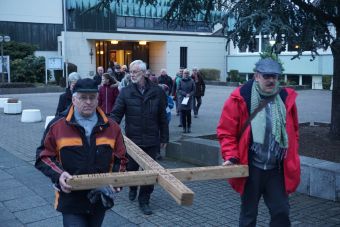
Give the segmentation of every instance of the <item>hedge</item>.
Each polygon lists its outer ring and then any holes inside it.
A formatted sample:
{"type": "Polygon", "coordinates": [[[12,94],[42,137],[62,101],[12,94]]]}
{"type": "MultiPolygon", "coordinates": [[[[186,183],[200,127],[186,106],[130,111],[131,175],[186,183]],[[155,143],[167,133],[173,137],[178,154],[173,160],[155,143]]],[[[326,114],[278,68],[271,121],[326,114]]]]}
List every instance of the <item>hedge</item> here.
{"type": "Polygon", "coordinates": [[[200,73],[204,80],[208,80],[219,81],[220,79],[220,72],[221,74],[220,70],[211,68],[203,68],[199,70],[200,73]]]}

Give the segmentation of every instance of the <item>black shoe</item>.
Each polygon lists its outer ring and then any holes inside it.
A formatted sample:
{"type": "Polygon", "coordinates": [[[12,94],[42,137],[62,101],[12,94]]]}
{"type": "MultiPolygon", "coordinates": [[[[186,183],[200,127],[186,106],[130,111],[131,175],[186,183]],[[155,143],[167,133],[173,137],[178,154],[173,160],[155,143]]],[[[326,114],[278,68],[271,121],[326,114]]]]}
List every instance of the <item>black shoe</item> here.
{"type": "Polygon", "coordinates": [[[140,209],[144,215],[151,215],[153,213],[149,205],[150,204],[142,203],[144,204],[139,204],[140,209]]]}
{"type": "Polygon", "coordinates": [[[130,201],[134,201],[136,198],[137,194],[137,190],[130,190],[129,193],[129,199],[130,201]]]}
{"type": "Polygon", "coordinates": [[[191,128],[189,127],[188,126],[187,133],[191,133],[191,128]]]}
{"type": "Polygon", "coordinates": [[[185,128],[183,128],[183,133],[187,133],[187,129],[185,128]]]}
{"type": "Polygon", "coordinates": [[[194,118],[198,118],[198,115],[196,114],[195,113],[194,118]]]}
{"type": "Polygon", "coordinates": [[[179,124],[178,127],[182,127],[182,124],[179,124]]]}

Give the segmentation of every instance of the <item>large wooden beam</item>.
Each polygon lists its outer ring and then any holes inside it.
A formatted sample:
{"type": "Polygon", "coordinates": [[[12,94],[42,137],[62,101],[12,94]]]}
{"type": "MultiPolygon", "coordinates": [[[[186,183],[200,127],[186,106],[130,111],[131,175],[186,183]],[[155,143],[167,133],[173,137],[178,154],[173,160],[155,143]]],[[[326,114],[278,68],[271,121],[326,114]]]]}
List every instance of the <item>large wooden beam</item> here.
{"type": "Polygon", "coordinates": [[[248,166],[244,165],[235,165],[231,166],[220,166],[200,167],[184,168],[170,169],[166,169],[162,171],[156,170],[134,171],[129,172],[111,173],[96,174],[82,175],[73,176],[73,178],[67,182],[72,186],[73,190],[81,190],[90,189],[107,185],[111,185],[115,187],[146,185],[156,184],[158,183],[163,186],[166,186],[158,176],[164,174],[170,174],[179,180],[183,182],[188,181],[197,181],[217,179],[223,179],[239,177],[244,177],[248,176],[248,166]]]}
{"type": "Polygon", "coordinates": [[[75,175],[72,179],[68,180],[68,184],[72,185],[72,190],[83,190],[96,188],[104,186],[111,185],[114,187],[132,186],[143,185],[151,185],[157,183],[157,178],[159,174],[157,170],[146,170],[144,171],[118,172],[114,173],[93,174],[85,175],[75,175]]]}
{"type": "Polygon", "coordinates": [[[230,178],[247,177],[248,175],[248,166],[246,165],[233,165],[229,166],[217,166],[201,167],[183,168],[171,169],[167,169],[168,172],[175,176],[175,177],[181,181],[197,181],[217,179],[225,179],[230,178]]]}
{"type": "Polygon", "coordinates": [[[169,173],[160,173],[158,176],[157,180],[160,186],[162,186],[164,190],[168,192],[175,200],[178,204],[188,206],[188,205],[192,205],[194,196],[194,192],[186,186],[180,181],[172,175],[169,173]]]}
{"type": "Polygon", "coordinates": [[[164,168],[154,160],[139,147],[128,138],[129,137],[124,136],[124,141],[127,148],[127,152],[131,157],[131,158],[137,162],[142,169],[147,170],[164,170],[164,168]]]}
{"type": "Polygon", "coordinates": [[[194,192],[177,179],[172,175],[166,172],[164,168],[154,160],[140,148],[128,138],[129,137],[124,136],[125,146],[126,144],[128,154],[145,170],[158,170],[159,174],[157,178],[157,182],[174,198],[176,202],[182,205],[191,205],[193,201],[194,192]]]}
{"type": "Polygon", "coordinates": [[[72,186],[72,190],[82,190],[95,188],[107,185],[111,185],[115,187],[145,185],[150,185],[158,183],[161,186],[181,205],[192,205],[194,193],[180,181],[210,180],[211,179],[224,179],[234,177],[244,177],[248,176],[248,166],[223,166],[201,167],[174,169],[166,170],[135,144],[131,140],[124,136],[125,144],[126,145],[128,154],[139,164],[144,171],[117,173],[110,173],[72,176],[74,178],[67,181],[72,186]]]}

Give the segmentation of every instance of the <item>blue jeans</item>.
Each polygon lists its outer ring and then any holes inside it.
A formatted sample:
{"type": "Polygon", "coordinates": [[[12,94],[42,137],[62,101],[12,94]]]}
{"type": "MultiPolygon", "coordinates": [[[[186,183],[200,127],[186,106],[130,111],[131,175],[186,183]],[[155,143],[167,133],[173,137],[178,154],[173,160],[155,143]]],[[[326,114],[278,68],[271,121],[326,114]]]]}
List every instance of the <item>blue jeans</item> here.
{"type": "Polygon", "coordinates": [[[99,227],[101,226],[104,219],[105,213],[105,211],[100,211],[93,214],[69,214],[63,213],[63,223],[64,227],[99,227]]]}

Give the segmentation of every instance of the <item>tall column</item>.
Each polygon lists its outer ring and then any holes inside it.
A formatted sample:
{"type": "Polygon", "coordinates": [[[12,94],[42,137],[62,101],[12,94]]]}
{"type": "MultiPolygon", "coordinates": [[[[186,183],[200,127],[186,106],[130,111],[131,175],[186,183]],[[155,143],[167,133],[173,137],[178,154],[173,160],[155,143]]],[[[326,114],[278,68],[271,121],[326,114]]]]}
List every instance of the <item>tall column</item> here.
{"type": "Polygon", "coordinates": [[[303,85],[302,80],[302,75],[299,75],[299,85],[303,85]]]}

